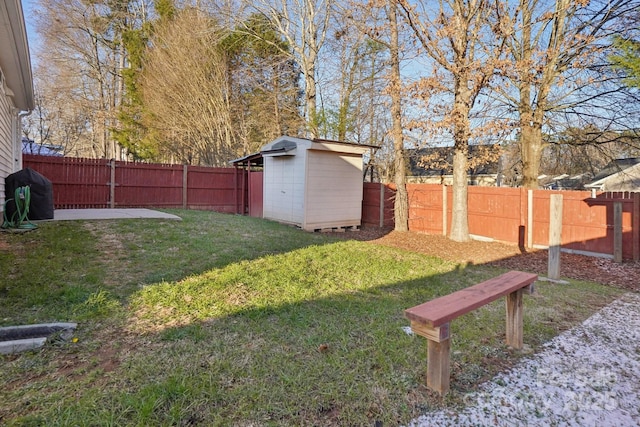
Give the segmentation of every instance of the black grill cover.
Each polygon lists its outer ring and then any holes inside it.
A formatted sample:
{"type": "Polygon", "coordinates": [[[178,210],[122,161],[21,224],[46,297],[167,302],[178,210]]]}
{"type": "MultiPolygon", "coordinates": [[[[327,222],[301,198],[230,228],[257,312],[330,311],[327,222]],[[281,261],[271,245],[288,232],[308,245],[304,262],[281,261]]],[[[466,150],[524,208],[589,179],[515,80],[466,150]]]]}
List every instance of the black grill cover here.
{"type": "MultiPolygon", "coordinates": [[[[53,191],[52,184],[47,178],[35,171],[29,168],[25,168],[6,177],[5,180],[5,200],[13,199],[15,196],[15,190],[20,187],[29,186],[31,195],[29,210],[28,219],[35,220],[54,219],[53,191]]],[[[16,210],[15,204],[12,201],[6,204],[7,217],[11,219],[16,210]]]]}

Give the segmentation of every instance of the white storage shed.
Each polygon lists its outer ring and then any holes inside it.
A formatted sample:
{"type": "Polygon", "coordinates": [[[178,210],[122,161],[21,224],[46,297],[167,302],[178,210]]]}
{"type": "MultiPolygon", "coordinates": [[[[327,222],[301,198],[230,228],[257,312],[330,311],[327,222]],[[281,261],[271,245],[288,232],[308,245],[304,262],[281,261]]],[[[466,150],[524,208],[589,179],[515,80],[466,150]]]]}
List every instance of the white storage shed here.
{"type": "Polygon", "coordinates": [[[263,217],[285,223],[296,225],[307,231],[312,231],[330,228],[360,227],[361,222],[363,191],[363,154],[372,147],[362,145],[324,140],[312,140],[283,136],[262,147],[261,151],[264,161],[263,194],[263,217]]]}

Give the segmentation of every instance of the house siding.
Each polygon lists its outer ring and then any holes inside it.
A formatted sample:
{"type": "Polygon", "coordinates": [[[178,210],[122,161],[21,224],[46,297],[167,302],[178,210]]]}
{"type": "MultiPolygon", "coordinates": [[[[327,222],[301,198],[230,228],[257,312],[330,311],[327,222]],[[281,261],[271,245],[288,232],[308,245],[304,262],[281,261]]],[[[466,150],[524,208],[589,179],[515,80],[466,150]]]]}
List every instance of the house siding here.
{"type": "Polygon", "coordinates": [[[6,197],[5,192],[5,178],[15,171],[16,166],[15,153],[16,142],[15,129],[15,124],[16,118],[13,112],[13,105],[10,98],[6,94],[3,81],[0,85],[0,211],[4,211],[4,205],[6,197]]]}
{"type": "Polygon", "coordinates": [[[605,191],[639,191],[640,187],[640,164],[637,164],[604,179],[602,190],[605,191]]]}

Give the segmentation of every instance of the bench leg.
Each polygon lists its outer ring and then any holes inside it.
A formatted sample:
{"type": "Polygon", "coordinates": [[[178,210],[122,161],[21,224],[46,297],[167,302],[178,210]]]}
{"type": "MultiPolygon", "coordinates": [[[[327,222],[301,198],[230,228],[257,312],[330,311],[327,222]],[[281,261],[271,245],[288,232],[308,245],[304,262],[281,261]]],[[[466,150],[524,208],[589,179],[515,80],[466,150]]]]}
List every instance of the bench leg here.
{"type": "Polygon", "coordinates": [[[523,345],[523,298],[524,288],[511,293],[506,296],[506,344],[516,349],[522,349],[523,345]]]}
{"type": "Polygon", "coordinates": [[[428,339],[427,358],[427,387],[443,395],[447,393],[449,389],[450,365],[450,339],[446,339],[438,342],[428,339]]]}

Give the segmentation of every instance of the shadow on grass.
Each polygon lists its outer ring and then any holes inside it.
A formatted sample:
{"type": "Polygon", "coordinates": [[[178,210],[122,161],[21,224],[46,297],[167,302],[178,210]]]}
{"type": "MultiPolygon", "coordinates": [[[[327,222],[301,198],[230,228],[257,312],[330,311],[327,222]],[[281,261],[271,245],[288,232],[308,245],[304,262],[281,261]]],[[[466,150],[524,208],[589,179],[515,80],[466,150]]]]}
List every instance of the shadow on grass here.
{"type": "MultiPolygon", "coordinates": [[[[463,404],[464,394],[517,361],[521,354],[510,352],[504,345],[504,302],[498,301],[457,319],[452,323],[452,391],[445,400],[432,395],[424,386],[426,367],[426,341],[406,334],[402,328],[409,325],[403,314],[404,309],[497,275],[503,271],[481,266],[462,267],[419,254],[307,233],[252,218],[193,214],[181,222],[187,227],[142,230],[136,221],[117,223],[115,231],[123,238],[125,275],[144,267],[165,273],[162,279],[145,273],[144,290],[134,285],[120,289],[120,297],[140,319],[125,336],[101,336],[99,320],[88,320],[96,332],[88,332],[79,346],[58,349],[64,368],[46,352],[15,358],[8,363],[0,379],[9,384],[0,400],[11,403],[0,412],[0,418],[21,425],[29,422],[59,425],[399,425],[431,408],[463,404]],[[111,366],[107,372],[96,346],[109,347],[111,366]],[[93,333],[111,341],[83,344],[93,333]],[[30,377],[29,366],[40,366],[42,376],[30,377]],[[186,241],[194,248],[187,253],[181,250],[186,241]],[[153,251],[168,256],[151,257],[153,251]]],[[[603,306],[617,295],[613,289],[587,283],[568,286],[540,284],[538,295],[525,298],[525,343],[534,348],[603,306]]],[[[88,315],[111,301],[107,298],[88,309],[88,315]]],[[[106,269],[124,278],[110,262],[106,269]]]]}
{"type": "MultiPolygon", "coordinates": [[[[226,424],[323,425],[399,425],[427,410],[462,403],[465,394],[500,371],[513,365],[523,354],[509,351],[504,344],[504,302],[498,301],[455,320],[452,325],[452,392],[444,400],[428,392],[424,385],[426,369],[426,340],[408,335],[401,329],[409,325],[403,314],[404,309],[496,275],[495,270],[472,267],[452,270],[397,283],[349,290],[324,297],[282,304],[263,303],[260,307],[238,308],[231,313],[143,334],[143,341],[152,340],[152,347],[128,359],[125,377],[136,386],[123,389],[111,399],[110,410],[117,414],[127,404],[130,410],[125,421],[137,424],[177,424],[194,419],[206,425],[226,424]],[[161,410],[150,413],[145,410],[149,399],[161,403],[161,410]]],[[[583,319],[616,296],[605,288],[588,285],[572,287],[545,284],[539,286],[539,295],[525,298],[525,343],[534,350],[564,329],[583,319]]]]}

